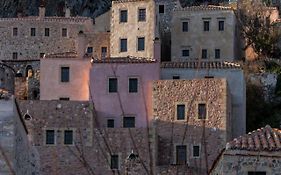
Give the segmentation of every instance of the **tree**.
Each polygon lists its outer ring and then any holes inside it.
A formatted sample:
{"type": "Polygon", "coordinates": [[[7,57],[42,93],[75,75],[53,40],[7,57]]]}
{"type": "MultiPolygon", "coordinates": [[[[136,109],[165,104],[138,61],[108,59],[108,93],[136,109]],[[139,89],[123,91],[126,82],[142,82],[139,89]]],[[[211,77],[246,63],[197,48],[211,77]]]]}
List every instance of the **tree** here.
{"type": "Polygon", "coordinates": [[[246,0],[240,2],[237,13],[238,17],[238,21],[242,36],[245,42],[244,51],[250,47],[251,47],[258,56],[259,58],[263,58],[274,57],[274,58],[279,57],[279,49],[277,45],[278,41],[279,41],[280,33],[273,24],[274,20],[273,17],[277,9],[271,8],[266,6],[263,2],[258,0],[252,1],[244,1],[246,0]]]}

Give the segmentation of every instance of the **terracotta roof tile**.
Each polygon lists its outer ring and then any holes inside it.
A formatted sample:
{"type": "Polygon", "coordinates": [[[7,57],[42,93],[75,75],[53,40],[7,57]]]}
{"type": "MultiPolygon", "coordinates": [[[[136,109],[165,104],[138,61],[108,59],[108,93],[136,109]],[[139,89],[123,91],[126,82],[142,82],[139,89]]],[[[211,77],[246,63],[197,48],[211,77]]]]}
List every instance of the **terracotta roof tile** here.
{"type": "Polygon", "coordinates": [[[272,128],[268,125],[265,127],[257,130],[235,139],[227,144],[227,149],[234,150],[239,150],[258,151],[281,151],[281,130],[272,128]]]}
{"type": "Polygon", "coordinates": [[[187,61],[185,62],[162,62],[161,64],[161,68],[184,68],[201,69],[241,69],[241,65],[237,63],[224,61],[187,61]]]}
{"type": "Polygon", "coordinates": [[[157,61],[155,59],[139,57],[127,56],[129,57],[114,57],[103,59],[92,59],[92,63],[156,63],[157,61]]]}

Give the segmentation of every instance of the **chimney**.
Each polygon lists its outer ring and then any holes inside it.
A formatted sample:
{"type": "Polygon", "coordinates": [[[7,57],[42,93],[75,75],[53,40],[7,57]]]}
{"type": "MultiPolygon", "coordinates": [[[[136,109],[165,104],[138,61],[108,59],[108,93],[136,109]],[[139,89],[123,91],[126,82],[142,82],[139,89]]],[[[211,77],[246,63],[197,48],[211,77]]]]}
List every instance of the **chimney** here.
{"type": "Polygon", "coordinates": [[[154,59],[160,62],[161,60],[161,42],[159,38],[157,36],[154,40],[154,48],[153,59],[154,59]]]}
{"type": "Polygon", "coordinates": [[[77,54],[78,58],[83,58],[86,52],[86,36],[83,31],[80,31],[78,34],[78,36],[76,40],[76,44],[77,54]]]}

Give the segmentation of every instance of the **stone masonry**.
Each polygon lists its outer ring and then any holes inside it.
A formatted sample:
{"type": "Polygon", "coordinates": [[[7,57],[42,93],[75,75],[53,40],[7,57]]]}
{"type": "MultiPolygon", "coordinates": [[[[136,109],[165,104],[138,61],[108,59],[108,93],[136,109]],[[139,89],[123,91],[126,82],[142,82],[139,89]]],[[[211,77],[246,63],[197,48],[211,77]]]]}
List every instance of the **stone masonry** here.
{"type": "Polygon", "coordinates": [[[153,108],[156,131],[158,135],[158,151],[157,168],[158,174],[177,174],[177,172],[181,172],[184,174],[189,174],[190,170],[193,174],[206,174],[207,171],[212,163],[224,147],[226,143],[231,137],[230,128],[231,111],[230,106],[230,99],[227,86],[227,83],[225,79],[196,79],[192,80],[163,80],[155,81],[153,85],[153,108]],[[176,145],[186,145],[186,155],[187,159],[186,164],[178,165],[176,161],[176,145]],[[206,103],[207,120],[198,119],[198,103],[206,103]],[[185,120],[177,120],[176,115],[177,104],[185,104],[185,120]],[[192,152],[192,146],[197,145],[200,147],[200,157],[193,157],[192,152]]]}

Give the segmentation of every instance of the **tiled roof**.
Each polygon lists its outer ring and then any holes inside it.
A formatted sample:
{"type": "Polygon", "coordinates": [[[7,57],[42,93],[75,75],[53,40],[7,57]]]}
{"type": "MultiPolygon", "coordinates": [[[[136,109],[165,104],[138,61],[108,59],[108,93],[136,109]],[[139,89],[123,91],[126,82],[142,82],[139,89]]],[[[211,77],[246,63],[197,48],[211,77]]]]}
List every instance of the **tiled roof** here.
{"type": "Polygon", "coordinates": [[[279,129],[271,128],[268,124],[266,127],[256,130],[245,135],[235,139],[231,142],[227,143],[226,150],[238,150],[257,151],[281,151],[281,130],[279,129]]]}
{"type": "Polygon", "coordinates": [[[198,6],[194,6],[180,7],[180,6],[176,8],[175,7],[175,11],[202,11],[209,10],[207,11],[212,10],[233,10],[233,8],[231,7],[222,6],[208,5],[202,5],[198,6]]]}
{"type": "Polygon", "coordinates": [[[200,69],[240,69],[241,67],[241,65],[237,63],[224,61],[187,61],[185,62],[162,62],[161,64],[161,68],[183,68],[200,69]]]}
{"type": "Polygon", "coordinates": [[[29,16],[27,17],[10,18],[0,18],[0,21],[36,21],[41,20],[47,22],[70,22],[79,23],[83,23],[88,20],[91,20],[91,18],[87,17],[83,17],[79,16],[75,17],[55,17],[57,16],[49,17],[45,17],[41,19],[39,16],[29,16]]]}
{"type": "Polygon", "coordinates": [[[114,57],[103,59],[92,59],[92,63],[136,63],[134,64],[139,63],[153,63],[158,62],[155,59],[139,57],[127,56],[129,57],[114,57]]]}
{"type": "Polygon", "coordinates": [[[77,58],[78,57],[76,52],[74,52],[70,51],[70,52],[54,53],[45,55],[45,58],[77,58]]]}

